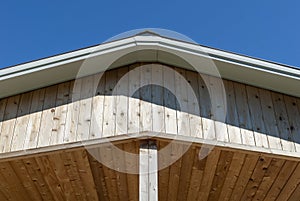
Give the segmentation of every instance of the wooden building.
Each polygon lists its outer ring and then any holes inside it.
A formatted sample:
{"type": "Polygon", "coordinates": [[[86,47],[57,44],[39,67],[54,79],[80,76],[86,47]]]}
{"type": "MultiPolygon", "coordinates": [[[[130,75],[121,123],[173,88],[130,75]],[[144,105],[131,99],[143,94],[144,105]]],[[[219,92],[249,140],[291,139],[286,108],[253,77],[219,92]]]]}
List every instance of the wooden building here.
{"type": "Polygon", "coordinates": [[[300,201],[300,69],[252,58],[150,33],[145,32],[139,34],[95,46],[11,67],[0,69],[0,200],[161,200],[192,200],[210,201],[221,200],[257,200],[300,201]],[[153,167],[152,171],[140,175],[141,170],[153,167]]]}

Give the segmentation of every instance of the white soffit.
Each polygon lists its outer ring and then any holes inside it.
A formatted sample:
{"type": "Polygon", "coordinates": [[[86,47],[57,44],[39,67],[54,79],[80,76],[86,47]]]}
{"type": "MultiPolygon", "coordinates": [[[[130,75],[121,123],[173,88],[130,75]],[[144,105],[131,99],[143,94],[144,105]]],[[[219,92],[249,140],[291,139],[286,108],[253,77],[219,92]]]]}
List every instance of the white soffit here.
{"type": "Polygon", "coordinates": [[[145,61],[160,62],[181,67],[190,69],[190,67],[178,60],[170,59],[164,52],[176,55],[184,59],[187,63],[199,65],[198,72],[210,74],[211,64],[214,64],[223,78],[272,90],[295,96],[300,98],[300,91],[299,87],[300,81],[300,69],[239,55],[199,45],[155,35],[142,36],[137,35],[132,37],[106,43],[100,45],[79,50],[23,64],[3,69],[0,70],[0,98],[47,86],[76,78],[78,72],[84,61],[88,61],[85,66],[84,73],[80,73],[82,76],[104,71],[107,67],[111,65],[111,61],[117,60],[118,58],[131,52],[140,51],[137,56],[118,62],[111,66],[113,68],[135,62],[145,61]],[[97,65],[101,61],[101,65],[97,65]]]}

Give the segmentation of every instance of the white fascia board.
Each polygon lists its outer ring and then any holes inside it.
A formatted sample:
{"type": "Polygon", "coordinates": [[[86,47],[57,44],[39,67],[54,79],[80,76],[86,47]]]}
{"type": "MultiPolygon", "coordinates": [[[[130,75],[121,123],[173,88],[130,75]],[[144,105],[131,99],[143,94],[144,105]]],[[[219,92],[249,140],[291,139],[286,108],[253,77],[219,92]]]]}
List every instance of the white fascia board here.
{"type": "MultiPolygon", "coordinates": [[[[2,84],[8,87],[12,82],[18,84],[18,77],[22,78],[22,82],[28,78],[25,77],[30,75],[38,72],[39,75],[48,76],[51,68],[51,73],[56,73],[67,65],[72,67],[72,63],[77,63],[89,58],[104,57],[108,55],[115,56],[121,55],[125,52],[129,52],[139,50],[145,50],[164,51],[178,55],[180,57],[185,57],[194,62],[200,62],[206,59],[215,62],[223,64],[218,66],[219,70],[226,76],[224,78],[242,82],[246,78],[244,83],[281,92],[300,97],[300,92],[297,88],[300,77],[300,70],[295,68],[256,59],[206,47],[200,45],[171,39],[158,36],[135,36],[131,37],[98,45],[98,46],[91,47],[36,61],[0,70],[0,89],[2,84]],[[287,79],[286,86],[277,90],[278,85],[272,85],[272,82],[276,82],[278,76],[283,79],[287,79]],[[256,77],[257,73],[263,75],[260,77],[266,76],[271,77],[268,81],[270,86],[256,77]],[[288,90],[291,86],[295,89],[288,90]],[[235,77],[237,72],[239,77],[235,77]],[[243,74],[243,70],[247,72],[243,74]]],[[[19,89],[15,86],[12,87],[12,94],[8,91],[0,94],[0,98],[22,92],[27,91],[41,87],[64,81],[62,76],[57,81],[54,75],[51,81],[43,82],[39,85],[32,86],[29,84],[19,89]]],[[[74,75],[67,76],[65,81],[77,78],[74,75]]],[[[101,72],[102,68],[97,68],[89,73],[101,72]]],[[[64,69],[65,74],[68,74],[68,70],[64,69]]],[[[159,62],[159,57],[153,60],[159,62]]],[[[73,69],[79,69],[78,66],[73,69]]],[[[204,67],[204,74],[206,72],[204,67]]]]}
{"type": "MultiPolygon", "coordinates": [[[[161,38],[156,36],[157,37],[150,37],[156,39],[155,42],[159,47],[163,47],[174,50],[187,53],[214,60],[216,60],[241,66],[242,67],[253,68],[253,69],[267,72],[288,77],[300,80],[300,70],[295,68],[269,62],[256,59],[227,52],[206,47],[200,45],[183,42],[169,39],[165,38],[161,38]]],[[[146,40],[142,39],[142,36],[139,36],[140,42],[137,39],[137,44],[145,45],[149,44],[153,45],[151,40],[146,40]]]]}
{"type": "Polygon", "coordinates": [[[244,67],[253,68],[253,69],[267,72],[271,73],[288,77],[294,78],[299,80],[300,78],[300,70],[292,67],[289,67],[277,64],[264,61],[234,54],[232,53],[223,52],[219,50],[209,49],[205,48],[210,55],[216,55],[221,57],[222,58],[215,57],[217,56],[212,56],[213,59],[242,66],[244,67]]]}
{"type": "Polygon", "coordinates": [[[102,54],[105,54],[129,47],[136,46],[135,42],[133,38],[130,38],[119,41],[115,41],[112,43],[100,44],[102,45],[87,48],[76,51],[63,54],[35,61],[7,68],[1,69],[0,72],[0,81],[8,78],[15,77],[38,71],[44,70],[50,68],[82,60],[87,59],[94,56],[98,56],[102,54]]]}
{"type": "Polygon", "coordinates": [[[91,57],[98,56],[123,49],[136,46],[141,47],[137,49],[159,49],[163,48],[164,50],[171,49],[181,52],[192,54],[214,60],[221,61],[259,70],[284,76],[300,79],[300,70],[294,68],[255,59],[222,51],[209,48],[198,45],[169,39],[156,36],[134,36],[134,37],[123,39],[118,41],[114,41],[110,43],[100,44],[100,45],[52,57],[8,68],[0,69],[0,80],[21,75],[25,73],[30,73],[52,67],[90,58],[91,57]]]}

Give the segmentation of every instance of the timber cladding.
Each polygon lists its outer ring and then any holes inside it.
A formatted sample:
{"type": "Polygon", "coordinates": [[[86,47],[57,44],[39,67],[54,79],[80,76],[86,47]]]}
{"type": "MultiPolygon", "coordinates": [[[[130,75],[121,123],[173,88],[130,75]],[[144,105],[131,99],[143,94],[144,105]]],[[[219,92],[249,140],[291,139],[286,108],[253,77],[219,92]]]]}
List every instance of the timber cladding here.
{"type": "Polygon", "coordinates": [[[103,74],[97,74],[43,88],[6,98],[0,100],[0,153],[29,149],[85,140],[146,131],[150,131],[202,138],[215,139],[219,141],[256,147],[261,147],[273,150],[281,150],[287,153],[295,153],[300,151],[299,143],[300,139],[300,99],[271,91],[223,79],[227,102],[226,106],[220,104],[217,110],[226,111],[226,117],[223,121],[214,116],[209,95],[209,87],[213,88],[216,78],[205,75],[199,76],[197,73],[179,68],[166,67],[172,69],[171,73],[165,73],[162,64],[147,64],[145,73],[139,73],[139,63],[107,71],[103,74]],[[197,99],[189,99],[187,87],[191,87],[197,99]],[[209,85],[203,81],[203,77],[209,81],[209,85]],[[135,73],[124,76],[130,71],[135,73]],[[156,84],[152,84],[154,79],[156,84]]]}

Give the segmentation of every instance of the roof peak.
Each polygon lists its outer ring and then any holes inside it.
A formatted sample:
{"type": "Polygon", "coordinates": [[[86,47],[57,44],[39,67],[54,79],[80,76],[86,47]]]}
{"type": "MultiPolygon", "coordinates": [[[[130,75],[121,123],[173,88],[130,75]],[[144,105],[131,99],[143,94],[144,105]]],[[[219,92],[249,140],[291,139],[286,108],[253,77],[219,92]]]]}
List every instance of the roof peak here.
{"type": "Polygon", "coordinates": [[[185,35],[184,35],[177,32],[165,29],[155,28],[144,28],[140,29],[137,29],[125,32],[122,33],[110,38],[104,42],[109,42],[118,40],[131,37],[138,36],[156,36],[168,38],[178,40],[187,42],[192,43],[197,43],[185,35]]]}
{"type": "Polygon", "coordinates": [[[159,34],[149,30],[145,30],[145,31],[140,32],[135,35],[136,36],[162,36],[159,34]]]}

